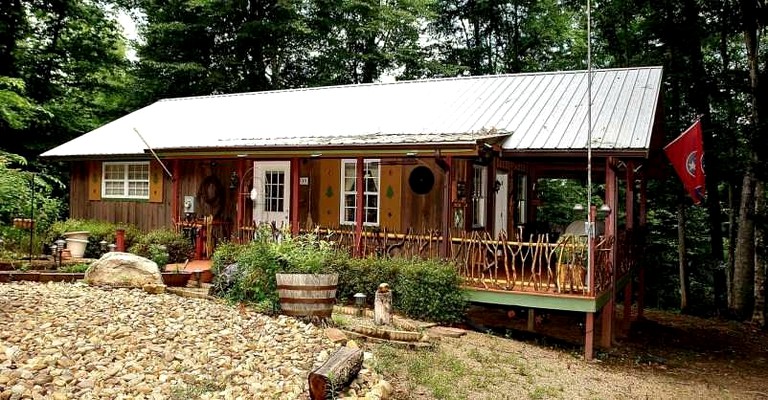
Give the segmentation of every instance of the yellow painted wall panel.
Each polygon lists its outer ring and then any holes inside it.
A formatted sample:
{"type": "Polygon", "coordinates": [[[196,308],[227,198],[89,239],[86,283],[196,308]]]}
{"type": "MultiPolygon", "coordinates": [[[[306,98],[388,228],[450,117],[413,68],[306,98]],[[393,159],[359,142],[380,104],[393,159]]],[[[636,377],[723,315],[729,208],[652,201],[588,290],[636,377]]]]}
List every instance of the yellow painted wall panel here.
{"type": "Polygon", "coordinates": [[[380,224],[381,228],[391,231],[399,232],[401,226],[402,194],[403,188],[401,183],[402,169],[402,165],[384,165],[381,167],[380,208],[380,224]]]}
{"type": "Polygon", "coordinates": [[[336,159],[323,159],[319,161],[320,177],[319,181],[320,189],[318,204],[318,225],[329,227],[335,227],[339,225],[340,217],[340,194],[341,186],[340,165],[340,160],[336,159]]]}
{"type": "Polygon", "coordinates": [[[102,163],[94,161],[88,163],[88,200],[93,201],[101,201],[101,187],[102,167],[102,163]]]}

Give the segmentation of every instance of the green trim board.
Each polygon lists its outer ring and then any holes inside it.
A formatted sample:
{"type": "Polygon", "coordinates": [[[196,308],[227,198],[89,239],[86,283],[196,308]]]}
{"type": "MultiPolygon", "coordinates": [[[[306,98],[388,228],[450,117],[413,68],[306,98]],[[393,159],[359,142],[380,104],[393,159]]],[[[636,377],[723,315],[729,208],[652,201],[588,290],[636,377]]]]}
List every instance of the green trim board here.
{"type": "Polygon", "coordinates": [[[535,308],[561,310],[583,312],[598,312],[610,297],[610,291],[606,291],[596,298],[583,296],[547,294],[493,290],[487,290],[465,287],[465,292],[469,301],[479,303],[529,307],[535,308]]]}

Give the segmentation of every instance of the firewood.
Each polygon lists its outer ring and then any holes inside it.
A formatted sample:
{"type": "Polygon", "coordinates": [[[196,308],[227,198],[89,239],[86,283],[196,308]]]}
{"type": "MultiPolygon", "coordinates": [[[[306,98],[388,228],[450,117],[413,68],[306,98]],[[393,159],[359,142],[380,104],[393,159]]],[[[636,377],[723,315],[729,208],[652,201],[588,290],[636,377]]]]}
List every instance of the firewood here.
{"type": "Polygon", "coordinates": [[[323,365],[310,373],[308,378],[310,399],[315,400],[323,400],[335,398],[335,394],[345,388],[356,377],[362,366],[363,358],[363,352],[359,349],[347,347],[340,347],[323,365]]]}

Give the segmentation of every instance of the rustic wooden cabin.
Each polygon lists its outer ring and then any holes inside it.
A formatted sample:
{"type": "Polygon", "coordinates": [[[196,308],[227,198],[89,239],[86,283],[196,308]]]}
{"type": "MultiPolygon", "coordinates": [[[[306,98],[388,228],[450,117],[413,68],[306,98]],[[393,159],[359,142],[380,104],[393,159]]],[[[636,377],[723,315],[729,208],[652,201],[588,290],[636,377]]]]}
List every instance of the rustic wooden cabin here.
{"type": "MultiPolygon", "coordinates": [[[[170,99],[159,101],[42,154],[46,157],[71,161],[70,217],[133,223],[144,229],[172,227],[206,238],[198,256],[209,256],[217,241],[229,238],[247,240],[258,223],[290,226],[291,232],[313,231],[351,248],[356,255],[376,253],[447,257],[458,261],[472,301],[525,307],[538,308],[586,312],[585,354],[591,358],[595,313],[602,314],[602,345],[610,347],[614,322],[613,304],[617,290],[625,290],[625,310],[631,310],[633,273],[638,270],[638,311],[642,313],[643,268],[634,268],[645,220],[645,185],[651,157],[661,147],[660,109],[661,67],[593,70],[591,136],[588,132],[586,71],[554,72],[438,79],[170,99]],[[591,157],[591,178],[604,187],[605,215],[599,218],[604,230],[586,236],[586,228],[557,232],[535,216],[541,203],[534,186],[540,178],[587,178],[588,153],[591,157]]],[[[598,220],[595,204],[576,220],[598,220]]]]}

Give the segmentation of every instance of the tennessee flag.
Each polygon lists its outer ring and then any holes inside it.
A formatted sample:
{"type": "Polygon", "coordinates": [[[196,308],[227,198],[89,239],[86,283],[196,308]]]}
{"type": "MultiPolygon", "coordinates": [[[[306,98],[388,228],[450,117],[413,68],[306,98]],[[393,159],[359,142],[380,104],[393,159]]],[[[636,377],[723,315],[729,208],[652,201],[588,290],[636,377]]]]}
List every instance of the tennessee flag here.
{"type": "Polygon", "coordinates": [[[704,155],[703,148],[701,121],[697,120],[695,123],[665,147],[664,150],[673,167],[683,183],[686,190],[697,205],[704,200],[705,190],[704,155]]]}

